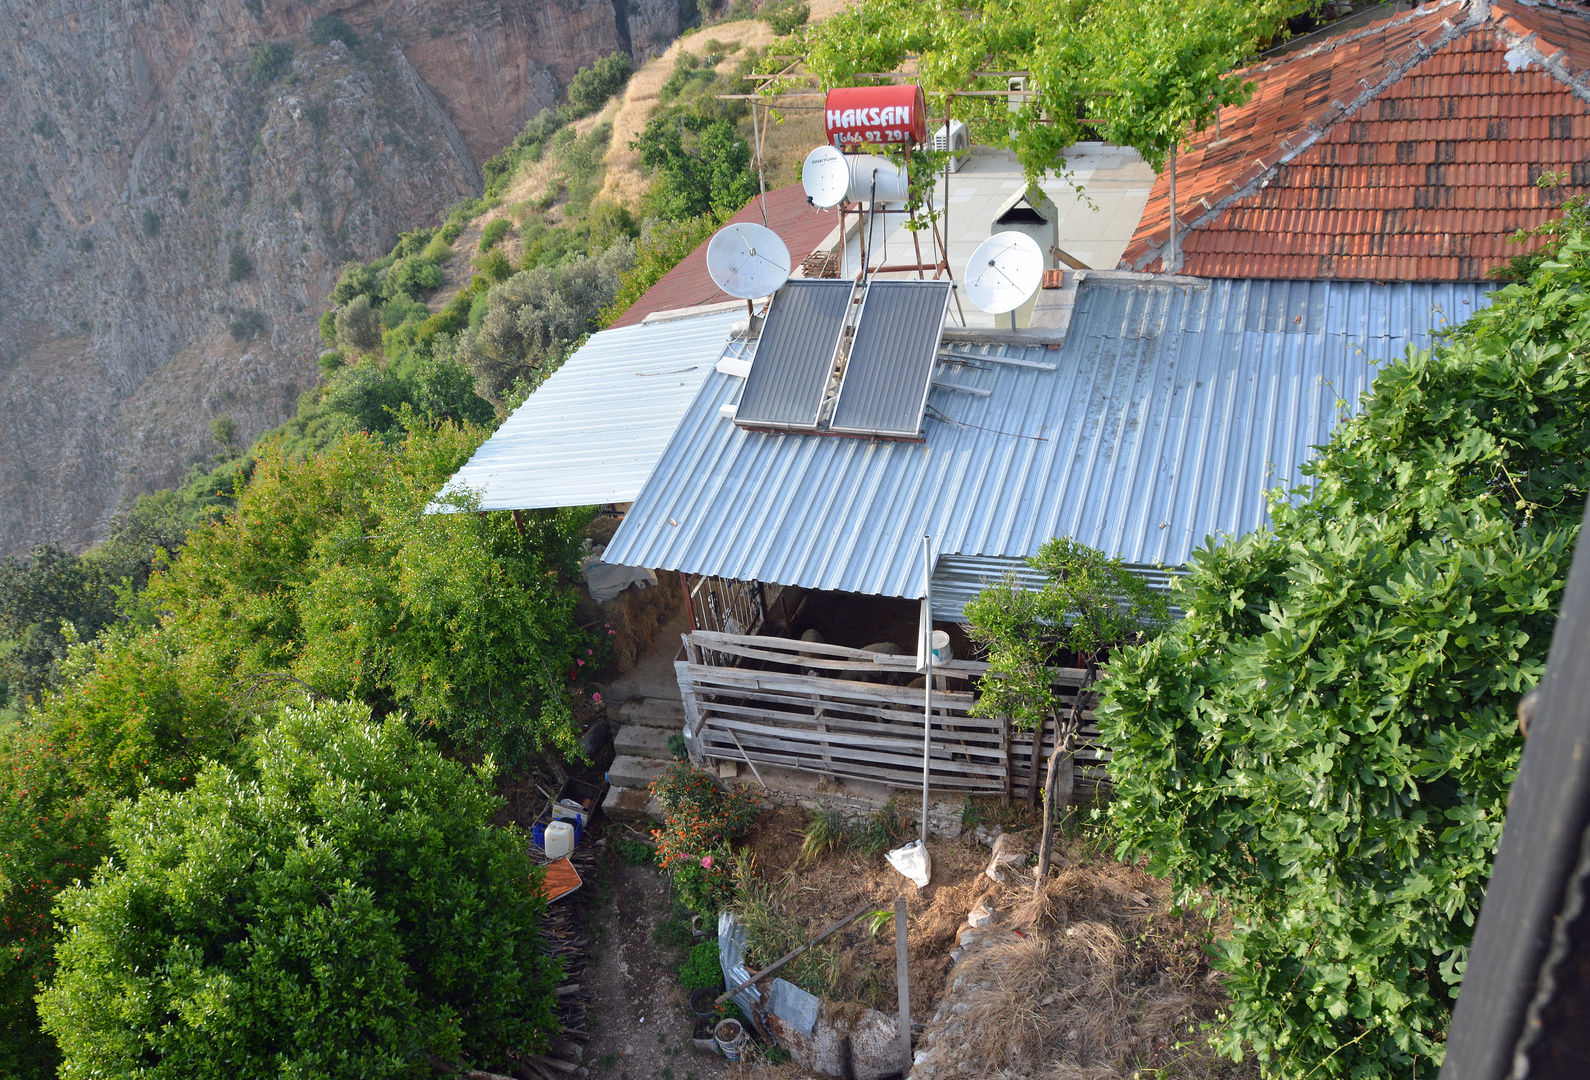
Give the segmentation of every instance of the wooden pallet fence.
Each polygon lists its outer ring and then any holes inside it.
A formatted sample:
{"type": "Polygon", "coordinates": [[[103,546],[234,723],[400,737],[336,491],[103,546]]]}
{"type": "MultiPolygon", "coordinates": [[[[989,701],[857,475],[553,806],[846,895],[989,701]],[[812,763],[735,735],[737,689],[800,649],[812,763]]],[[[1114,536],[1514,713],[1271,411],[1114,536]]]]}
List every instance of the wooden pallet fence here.
{"type": "MultiPolygon", "coordinates": [[[[684,635],[685,657],[675,665],[694,751],[707,762],[744,761],[910,788],[921,785],[924,688],[905,685],[916,678],[915,659],[820,643],[700,631],[684,635]]],[[[943,791],[1007,795],[1024,790],[1032,769],[1031,735],[1012,731],[1008,719],[971,716],[976,681],[988,668],[982,662],[958,660],[936,667],[929,758],[930,786],[943,791]]],[[[1077,764],[1078,780],[1100,782],[1109,753],[1099,746],[1091,713],[1085,713],[1077,764]]],[[[1057,670],[1056,685],[1073,693],[1085,674],[1078,669],[1057,670]]],[[[1052,728],[1042,740],[1043,761],[1054,744],[1052,728]]]]}

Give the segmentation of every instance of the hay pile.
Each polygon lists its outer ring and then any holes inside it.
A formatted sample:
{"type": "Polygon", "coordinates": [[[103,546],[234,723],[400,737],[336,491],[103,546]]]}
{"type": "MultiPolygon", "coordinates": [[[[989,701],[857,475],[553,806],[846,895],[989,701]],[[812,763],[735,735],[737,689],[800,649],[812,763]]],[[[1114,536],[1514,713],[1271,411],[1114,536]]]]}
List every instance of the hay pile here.
{"type": "Polygon", "coordinates": [[[1252,1062],[1231,1063],[1209,1049],[1202,1029],[1226,1003],[1217,974],[1209,970],[1201,947],[1212,927],[1194,914],[1172,914],[1166,884],[1138,870],[1071,845],[1066,862],[1035,899],[1030,872],[1013,871],[1007,884],[955,890],[978,899],[969,926],[962,922],[945,993],[920,1041],[912,1080],[932,1080],[965,1075],[1083,1080],[1154,1075],[1150,1070],[1172,1070],[1178,1077],[1244,1078],[1258,1075],[1252,1062]]]}

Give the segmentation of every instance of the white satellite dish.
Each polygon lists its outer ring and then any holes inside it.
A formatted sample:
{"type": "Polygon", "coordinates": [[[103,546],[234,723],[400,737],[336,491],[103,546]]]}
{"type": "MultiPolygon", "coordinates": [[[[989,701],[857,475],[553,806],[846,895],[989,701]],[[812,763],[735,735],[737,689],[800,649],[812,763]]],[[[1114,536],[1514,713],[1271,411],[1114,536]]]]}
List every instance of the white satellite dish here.
{"type": "Polygon", "coordinates": [[[1026,301],[1041,284],[1044,267],[1044,255],[1036,241],[1024,233],[1007,231],[995,234],[978,246],[967,266],[965,278],[967,297],[981,310],[995,314],[1012,312],[1026,301]]]}
{"type": "Polygon", "coordinates": [[[804,191],[812,204],[821,209],[831,209],[840,205],[845,199],[850,186],[851,175],[850,166],[843,154],[833,146],[825,144],[814,149],[806,158],[803,165],[801,180],[804,191]]]}
{"type": "Polygon", "coordinates": [[[713,281],[728,295],[749,300],[771,295],[787,281],[791,272],[791,257],[786,245],[776,233],[764,226],[750,223],[736,223],[724,227],[714,235],[708,246],[706,258],[709,273],[713,281]]]}
{"type": "Polygon", "coordinates": [[[859,202],[898,203],[908,201],[908,174],[904,169],[884,158],[865,155],[845,155],[831,145],[823,145],[813,150],[806,158],[802,168],[802,186],[811,203],[821,209],[831,209],[846,201],[859,202]]]}

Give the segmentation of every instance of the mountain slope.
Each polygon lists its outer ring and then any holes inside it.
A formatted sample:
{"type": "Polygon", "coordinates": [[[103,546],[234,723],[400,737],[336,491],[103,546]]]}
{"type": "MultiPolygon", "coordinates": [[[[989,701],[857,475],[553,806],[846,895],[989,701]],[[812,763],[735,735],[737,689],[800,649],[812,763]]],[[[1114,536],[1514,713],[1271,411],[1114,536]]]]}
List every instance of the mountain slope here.
{"type": "Polygon", "coordinates": [[[190,463],[213,450],[209,421],[229,414],[243,443],[291,415],[298,395],[315,378],[316,320],[341,263],[384,254],[400,232],[433,221],[446,206],[480,190],[479,164],[547,104],[580,66],[632,42],[641,58],[666,45],[677,29],[677,0],[553,0],[541,3],[434,0],[425,4],[199,0],[0,1],[0,514],[0,555],[48,538],[82,549],[98,538],[118,505],[130,495],[176,484],[190,463]]]}

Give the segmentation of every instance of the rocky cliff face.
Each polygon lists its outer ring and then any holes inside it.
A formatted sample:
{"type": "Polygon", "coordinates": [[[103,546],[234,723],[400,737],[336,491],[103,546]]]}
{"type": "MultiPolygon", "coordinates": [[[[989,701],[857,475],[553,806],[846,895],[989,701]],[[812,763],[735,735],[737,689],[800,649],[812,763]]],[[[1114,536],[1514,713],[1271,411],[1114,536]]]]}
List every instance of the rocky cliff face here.
{"type": "Polygon", "coordinates": [[[480,190],[479,162],[500,148],[584,63],[631,43],[639,61],[677,33],[677,0],[366,0],[0,0],[0,458],[0,556],[48,538],[82,549],[99,537],[117,507],[134,494],[173,485],[192,463],[215,451],[209,420],[231,414],[244,442],[288,417],[316,374],[316,320],[341,263],[383,255],[400,232],[433,222],[448,205],[480,190]],[[315,45],[307,35],[315,18],[334,14],[346,21],[358,38],[315,45]],[[292,59],[264,77],[250,59],[257,45],[289,42],[292,59]]]}

